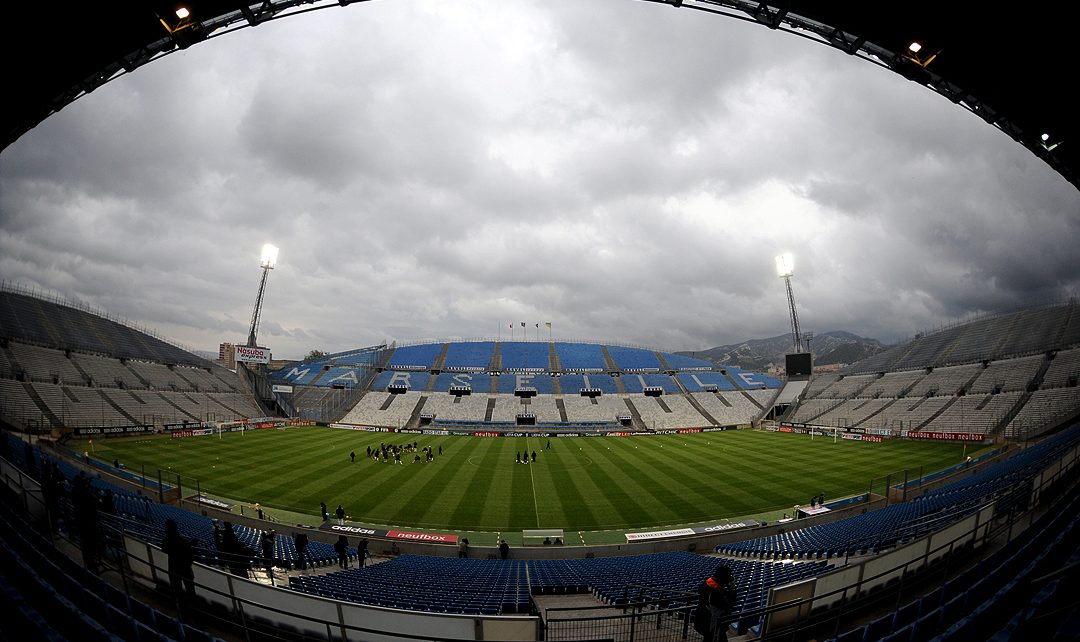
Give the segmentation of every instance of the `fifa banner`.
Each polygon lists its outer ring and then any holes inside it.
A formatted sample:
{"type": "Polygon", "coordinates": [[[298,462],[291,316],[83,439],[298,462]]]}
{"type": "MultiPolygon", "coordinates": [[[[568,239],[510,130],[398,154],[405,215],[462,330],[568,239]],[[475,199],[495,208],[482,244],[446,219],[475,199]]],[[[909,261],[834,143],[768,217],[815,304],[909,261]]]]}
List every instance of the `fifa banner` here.
{"type": "Polygon", "coordinates": [[[458,536],[454,534],[429,533],[405,531],[376,529],[362,526],[342,525],[327,522],[320,525],[320,530],[341,534],[357,536],[396,539],[428,543],[457,544],[458,536]]]}
{"type": "Polygon", "coordinates": [[[119,436],[131,434],[142,434],[154,431],[154,425],[136,425],[134,426],[117,426],[95,427],[76,427],[73,432],[79,436],[102,436],[106,437],[119,436]]]}
{"type": "Polygon", "coordinates": [[[625,533],[625,537],[627,542],[643,541],[659,539],[674,538],[695,535],[695,530],[687,527],[682,529],[672,529],[659,531],[632,533],[625,533]]]}
{"type": "Polygon", "coordinates": [[[265,364],[269,363],[271,356],[271,351],[267,348],[255,347],[235,346],[235,360],[238,362],[244,362],[265,364]]]}
{"type": "Polygon", "coordinates": [[[985,433],[951,432],[913,431],[909,431],[906,435],[908,439],[929,440],[963,441],[968,442],[983,442],[985,438],[985,433]]]}

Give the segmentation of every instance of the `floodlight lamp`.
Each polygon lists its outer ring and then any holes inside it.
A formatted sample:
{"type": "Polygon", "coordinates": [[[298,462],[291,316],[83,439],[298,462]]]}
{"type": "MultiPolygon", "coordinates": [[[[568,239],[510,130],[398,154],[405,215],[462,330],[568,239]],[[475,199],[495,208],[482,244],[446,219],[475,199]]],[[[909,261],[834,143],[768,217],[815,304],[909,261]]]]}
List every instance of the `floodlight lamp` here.
{"type": "Polygon", "coordinates": [[[1045,133],[1043,133],[1040,138],[1044,143],[1048,141],[1049,139],[1049,134],[1045,133]]]}
{"type": "Polygon", "coordinates": [[[909,44],[908,49],[911,53],[916,54],[920,52],[922,48],[921,42],[914,41],[909,44]]]}
{"type": "Polygon", "coordinates": [[[187,7],[181,6],[176,9],[175,14],[178,18],[182,20],[187,19],[190,15],[190,11],[187,7]]]}
{"type": "Polygon", "coordinates": [[[271,244],[265,244],[262,249],[261,256],[261,266],[268,269],[273,269],[276,263],[279,251],[279,248],[271,244]]]}
{"type": "Polygon", "coordinates": [[[793,257],[789,252],[775,257],[777,274],[781,277],[788,277],[793,275],[794,269],[793,257]]]}

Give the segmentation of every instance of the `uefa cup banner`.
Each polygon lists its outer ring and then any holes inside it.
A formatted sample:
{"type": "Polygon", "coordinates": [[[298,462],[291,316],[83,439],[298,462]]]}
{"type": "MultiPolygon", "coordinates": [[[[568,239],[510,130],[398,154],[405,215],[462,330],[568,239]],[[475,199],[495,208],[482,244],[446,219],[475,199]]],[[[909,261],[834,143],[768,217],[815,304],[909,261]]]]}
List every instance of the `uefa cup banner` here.
{"type": "Polygon", "coordinates": [[[271,354],[269,348],[255,347],[235,346],[235,360],[238,362],[246,362],[266,364],[270,362],[271,354]]]}

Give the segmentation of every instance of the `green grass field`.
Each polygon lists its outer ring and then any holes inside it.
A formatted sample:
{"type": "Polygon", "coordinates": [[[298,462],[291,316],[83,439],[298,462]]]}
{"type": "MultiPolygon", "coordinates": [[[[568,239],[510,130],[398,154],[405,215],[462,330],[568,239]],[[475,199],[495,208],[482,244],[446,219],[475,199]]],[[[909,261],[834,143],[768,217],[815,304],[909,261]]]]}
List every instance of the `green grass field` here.
{"type": "MultiPolygon", "coordinates": [[[[551,439],[552,449],[544,450],[547,439],[458,437],[357,432],[314,427],[234,432],[220,437],[98,439],[93,442],[93,456],[106,461],[118,459],[130,469],[156,478],[156,469],[182,474],[189,489],[197,478],[204,493],[310,517],[316,523],[321,500],[332,510],[341,502],[353,521],[367,524],[472,531],[512,531],[537,527],[584,531],[681,525],[788,509],[795,504],[808,504],[811,496],[822,490],[829,499],[865,492],[870,480],[905,468],[930,472],[959,462],[964,457],[962,445],[898,440],[876,444],[750,430],[631,438],[593,437],[551,439]],[[445,452],[432,463],[414,464],[410,453],[400,465],[366,459],[366,448],[383,442],[404,443],[406,438],[445,452]],[[536,464],[515,464],[515,453],[537,451],[536,464]],[[357,451],[357,461],[350,464],[349,451],[357,451]]],[[[85,441],[71,444],[80,452],[91,450],[85,441]]]]}

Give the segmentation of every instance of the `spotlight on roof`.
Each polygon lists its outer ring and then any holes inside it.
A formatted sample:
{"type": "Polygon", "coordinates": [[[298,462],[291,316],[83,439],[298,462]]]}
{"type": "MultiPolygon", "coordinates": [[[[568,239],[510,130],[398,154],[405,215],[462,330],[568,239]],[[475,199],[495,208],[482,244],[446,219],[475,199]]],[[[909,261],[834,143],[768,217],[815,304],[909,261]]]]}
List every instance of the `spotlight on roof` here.
{"type": "Polygon", "coordinates": [[[1040,137],[1040,141],[1043,148],[1048,152],[1052,151],[1063,143],[1065,141],[1056,141],[1051,144],[1051,136],[1047,133],[1043,133],[1040,137]]]}
{"type": "Polygon", "coordinates": [[[924,46],[919,41],[913,41],[908,45],[906,53],[905,52],[902,57],[925,69],[941,52],[941,50],[931,55],[925,59],[921,58],[918,54],[923,50],[924,46]]]}
{"type": "Polygon", "coordinates": [[[180,20],[184,20],[191,16],[190,11],[187,7],[181,6],[176,9],[175,14],[180,20]]]}
{"type": "Polygon", "coordinates": [[[262,246],[261,257],[261,266],[268,269],[273,269],[276,263],[279,251],[279,248],[269,243],[262,246]]]}
{"type": "Polygon", "coordinates": [[[777,274],[781,277],[789,277],[793,275],[794,271],[794,266],[793,257],[789,252],[775,257],[777,274]]]}

